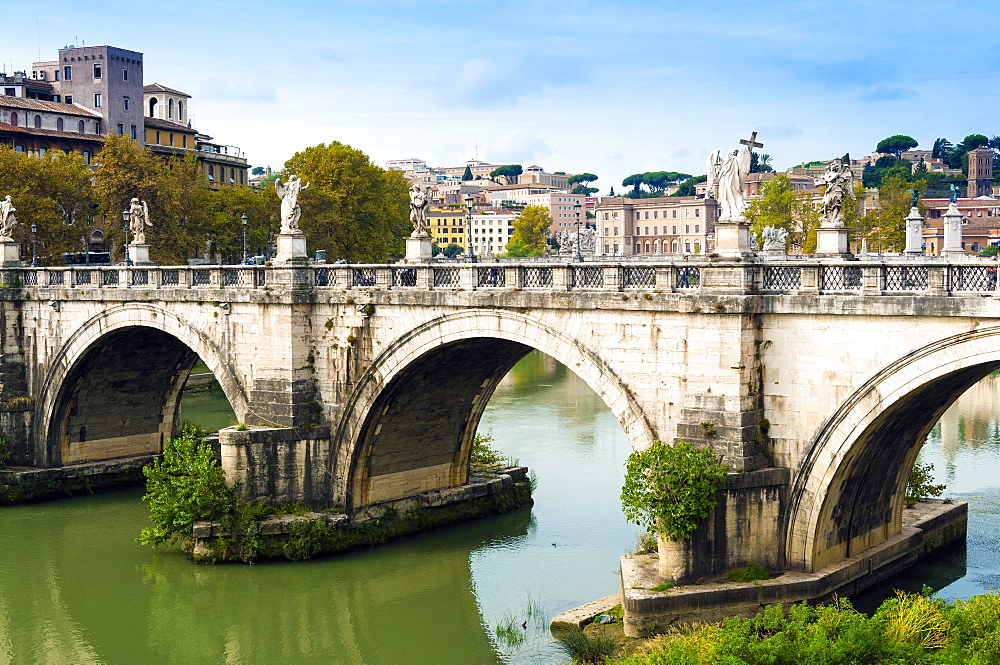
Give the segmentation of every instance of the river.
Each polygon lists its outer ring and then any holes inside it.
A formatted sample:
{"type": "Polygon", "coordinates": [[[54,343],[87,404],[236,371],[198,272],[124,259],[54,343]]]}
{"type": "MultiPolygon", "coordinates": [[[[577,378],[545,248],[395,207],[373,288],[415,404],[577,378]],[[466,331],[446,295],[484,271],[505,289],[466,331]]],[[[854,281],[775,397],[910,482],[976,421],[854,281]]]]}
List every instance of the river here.
{"type": "MultiPolygon", "coordinates": [[[[616,420],[598,397],[566,368],[538,353],[531,353],[502,382],[483,417],[480,431],[493,434],[498,449],[533,469],[539,478],[534,508],[448,528],[368,551],[298,563],[195,566],[176,551],[145,548],[133,540],[147,519],[139,489],[0,510],[0,663],[149,664],[163,663],[248,665],[295,663],[421,664],[546,663],[565,661],[549,636],[546,622],[558,612],[617,591],[618,556],[633,545],[639,529],[625,522],[617,499],[629,446],[616,420]],[[496,625],[508,626],[522,641],[497,638],[496,625]]],[[[969,543],[897,581],[900,586],[937,583],[946,597],[965,597],[998,586],[997,537],[1000,515],[1000,427],[990,402],[1000,394],[1000,379],[992,376],[969,391],[942,419],[921,455],[949,487],[946,495],[971,503],[969,543]]],[[[185,397],[184,415],[214,428],[233,420],[223,397],[210,393],[185,397]]],[[[858,601],[872,603],[892,591],[886,587],[858,601]]]]}

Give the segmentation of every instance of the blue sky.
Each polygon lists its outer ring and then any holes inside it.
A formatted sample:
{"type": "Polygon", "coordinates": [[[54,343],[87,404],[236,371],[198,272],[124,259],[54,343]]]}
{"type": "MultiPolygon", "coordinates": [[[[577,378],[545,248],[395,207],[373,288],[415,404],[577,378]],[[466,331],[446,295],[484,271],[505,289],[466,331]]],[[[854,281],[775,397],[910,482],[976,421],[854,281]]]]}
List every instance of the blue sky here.
{"type": "Polygon", "coordinates": [[[602,193],[631,173],[652,170],[704,173],[705,156],[714,148],[729,148],[755,128],[778,169],[806,160],[870,153],[879,139],[897,133],[910,134],[928,148],[939,135],[957,141],[969,133],[1000,134],[1000,0],[879,2],[647,2],[535,1],[499,3],[440,0],[373,2],[197,2],[143,3],[0,0],[0,60],[6,70],[28,68],[35,59],[52,59],[64,44],[111,44],[145,53],[145,83],[158,82],[190,93],[196,128],[246,151],[251,164],[278,167],[297,149],[338,140],[365,151],[379,165],[390,158],[420,157],[435,165],[454,165],[474,156],[496,163],[539,163],[548,170],[597,173],[602,193]]]}

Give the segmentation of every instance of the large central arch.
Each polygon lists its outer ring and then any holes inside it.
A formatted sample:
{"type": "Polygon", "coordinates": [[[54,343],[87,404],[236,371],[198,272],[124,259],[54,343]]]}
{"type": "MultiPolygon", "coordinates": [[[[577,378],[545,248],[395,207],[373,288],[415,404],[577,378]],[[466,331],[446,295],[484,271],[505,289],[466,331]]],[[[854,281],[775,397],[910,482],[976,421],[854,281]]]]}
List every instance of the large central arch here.
{"type": "Polygon", "coordinates": [[[643,411],[623,381],[599,356],[576,340],[533,317],[505,310],[464,310],[436,318],[406,333],[378,356],[363,375],[345,407],[335,439],[339,448],[338,463],[349,472],[334,474],[344,485],[338,489],[350,507],[405,497],[425,490],[461,484],[467,479],[469,450],[483,411],[499,381],[520,358],[536,348],[570,368],[600,396],[620,422],[633,448],[645,448],[657,437],[643,411]]]}
{"type": "Polygon", "coordinates": [[[35,436],[36,459],[51,466],[160,450],[163,438],[173,433],[174,415],[184,381],[199,357],[215,375],[238,418],[244,421],[249,411],[245,394],[223,351],[204,333],[170,312],[146,303],[127,303],[110,307],[89,319],[69,336],[48,362],[38,393],[36,413],[38,420],[35,436]]]}
{"type": "Polygon", "coordinates": [[[928,344],[889,364],[869,379],[842,404],[816,436],[792,487],[787,535],[787,560],[791,569],[814,571],[882,542],[900,531],[905,487],[910,469],[928,434],[947,408],[967,389],[1000,366],[1000,326],[973,330],[928,344]]]}

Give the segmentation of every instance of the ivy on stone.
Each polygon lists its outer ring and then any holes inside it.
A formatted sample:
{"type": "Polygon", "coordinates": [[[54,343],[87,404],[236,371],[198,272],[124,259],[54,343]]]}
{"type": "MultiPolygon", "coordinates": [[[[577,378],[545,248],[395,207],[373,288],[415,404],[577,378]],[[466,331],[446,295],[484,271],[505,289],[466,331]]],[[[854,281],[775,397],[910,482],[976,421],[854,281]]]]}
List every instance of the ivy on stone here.
{"type": "Polygon", "coordinates": [[[712,450],[698,448],[683,440],[672,446],[656,439],[647,450],[632,452],[626,464],[626,476],[621,495],[624,514],[629,521],[658,534],[667,540],[679,541],[690,537],[715,506],[718,485],[725,477],[727,469],[712,450]]]}

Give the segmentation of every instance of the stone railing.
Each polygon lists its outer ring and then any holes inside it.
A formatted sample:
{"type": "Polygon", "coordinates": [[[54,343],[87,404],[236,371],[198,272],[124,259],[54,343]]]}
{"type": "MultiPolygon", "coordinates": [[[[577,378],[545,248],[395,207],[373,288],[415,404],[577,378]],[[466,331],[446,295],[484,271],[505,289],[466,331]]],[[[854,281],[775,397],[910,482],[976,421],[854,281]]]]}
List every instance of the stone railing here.
{"type": "Polygon", "coordinates": [[[987,294],[996,292],[998,263],[982,260],[948,262],[939,260],[875,261],[821,261],[802,260],[758,263],[709,262],[607,263],[470,263],[363,265],[335,264],[285,267],[271,266],[228,266],[9,268],[0,271],[4,288],[44,287],[66,289],[196,289],[203,288],[264,289],[288,287],[297,289],[599,291],[709,292],[736,294],[944,295],[987,294]]]}

